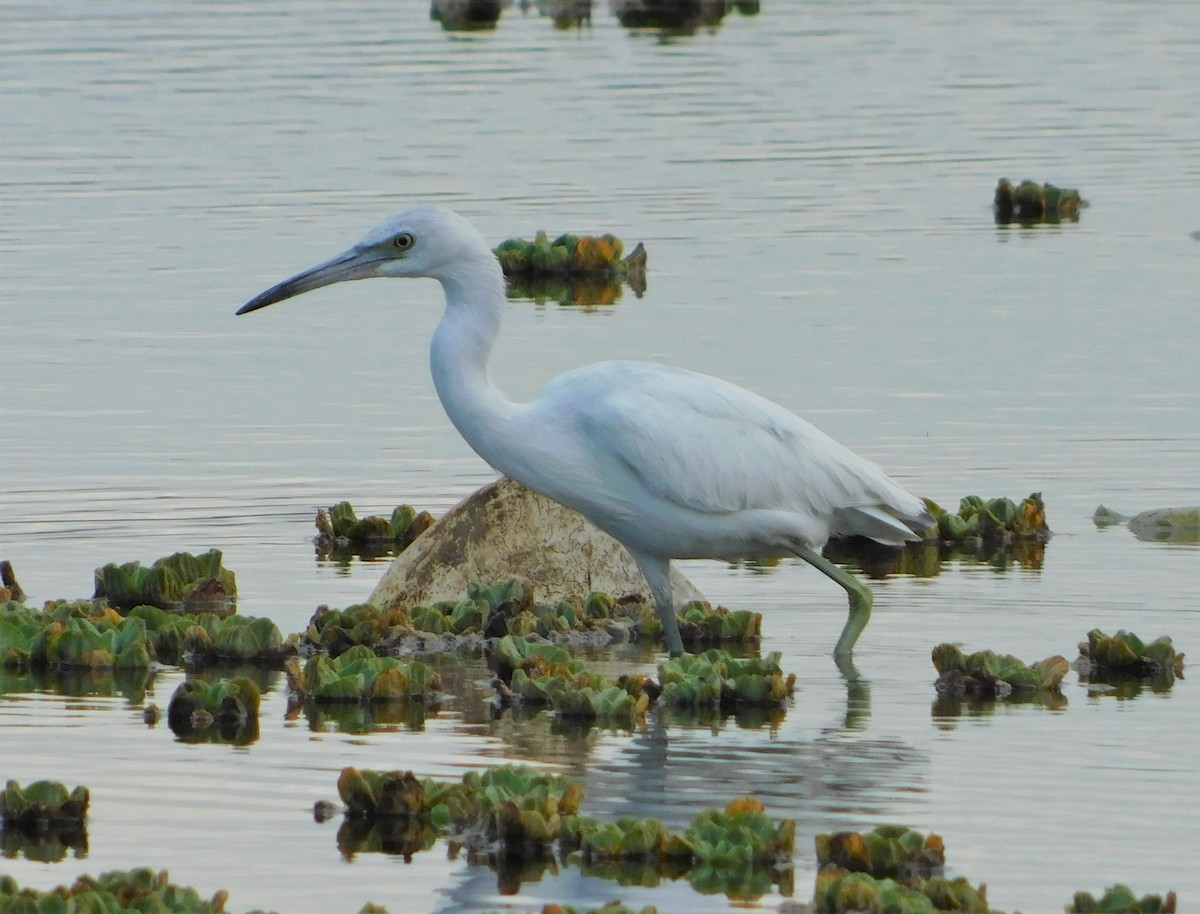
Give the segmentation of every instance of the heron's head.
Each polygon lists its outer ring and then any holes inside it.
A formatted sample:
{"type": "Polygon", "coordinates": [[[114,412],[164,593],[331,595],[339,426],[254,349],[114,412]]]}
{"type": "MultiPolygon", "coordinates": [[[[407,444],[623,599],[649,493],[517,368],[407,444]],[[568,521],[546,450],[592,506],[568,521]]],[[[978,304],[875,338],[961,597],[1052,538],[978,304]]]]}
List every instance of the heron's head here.
{"type": "Polygon", "coordinates": [[[322,263],[303,271],[261,293],[239,309],[236,314],[244,314],[333,283],[376,277],[426,277],[445,279],[466,264],[481,260],[494,265],[495,259],[485,240],[467,220],[450,210],[437,206],[427,205],[411,209],[390,218],[370,231],[364,238],[344,252],[322,263]]]}

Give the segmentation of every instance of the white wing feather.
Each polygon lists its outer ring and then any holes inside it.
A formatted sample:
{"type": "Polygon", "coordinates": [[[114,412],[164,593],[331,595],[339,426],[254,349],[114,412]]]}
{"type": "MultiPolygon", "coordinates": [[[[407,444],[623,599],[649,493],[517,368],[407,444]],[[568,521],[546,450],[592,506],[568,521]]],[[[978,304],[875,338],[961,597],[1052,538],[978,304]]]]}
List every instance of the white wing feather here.
{"type": "Polygon", "coordinates": [[[551,382],[536,405],[570,417],[597,459],[617,460],[637,476],[648,493],[702,513],[730,513],[748,509],[788,509],[809,517],[830,517],[833,535],[857,533],[897,543],[913,536],[895,517],[919,521],[924,504],[889,479],[878,466],[860,457],[791,412],[766,399],[714,377],[648,363],[604,361],[567,373],[551,382]]]}

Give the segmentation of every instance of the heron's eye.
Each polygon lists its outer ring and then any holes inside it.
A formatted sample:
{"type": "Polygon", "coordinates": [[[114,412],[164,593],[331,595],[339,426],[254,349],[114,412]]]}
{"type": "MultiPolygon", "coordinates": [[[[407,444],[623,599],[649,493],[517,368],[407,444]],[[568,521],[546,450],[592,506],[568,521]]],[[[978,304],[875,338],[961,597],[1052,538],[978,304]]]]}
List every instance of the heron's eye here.
{"type": "Polygon", "coordinates": [[[411,248],[415,242],[413,235],[407,232],[402,232],[395,236],[393,240],[394,246],[400,250],[405,251],[411,248]]]}

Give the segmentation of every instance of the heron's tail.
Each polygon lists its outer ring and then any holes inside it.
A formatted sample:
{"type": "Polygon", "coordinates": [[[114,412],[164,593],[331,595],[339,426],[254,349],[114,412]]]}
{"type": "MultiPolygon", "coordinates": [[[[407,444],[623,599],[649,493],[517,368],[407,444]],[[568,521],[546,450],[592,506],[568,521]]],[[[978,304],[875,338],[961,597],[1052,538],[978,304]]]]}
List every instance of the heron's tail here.
{"type": "Polygon", "coordinates": [[[863,536],[889,546],[903,546],[907,543],[922,540],[926,532],[934,527],[936,523],[920,501],[914,498],[921,509],[911,512],[903,512],[890,506],[870,505],[841,508],[835,512],[831,526],[831,535],[835,537],[863,536]]]}

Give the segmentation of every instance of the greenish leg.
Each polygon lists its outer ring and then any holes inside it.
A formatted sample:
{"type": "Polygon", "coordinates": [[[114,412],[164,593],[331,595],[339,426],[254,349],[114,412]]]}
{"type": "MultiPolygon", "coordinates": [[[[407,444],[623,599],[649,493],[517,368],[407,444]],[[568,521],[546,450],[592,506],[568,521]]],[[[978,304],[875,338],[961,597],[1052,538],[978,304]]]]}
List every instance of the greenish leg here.
{"type": "Polygon", "coordinates": [[[796,555],[839,584],[846,590],[849,601],[849,617],[834,649],[834,656],[848,656],[869,621],[873,604],[873,595],[870,587],[852,574],[846,571],[812,550],[804,547],[795,547],[791,550],[796,555]]]}
{"type": "Polygon", "coordinates": [[[677,619],[673,607],[668,560],[630,552],[646,578],[656,603],[669,654],[673,657],[681,656],[684,652],[682,641],[677,619]]]}

